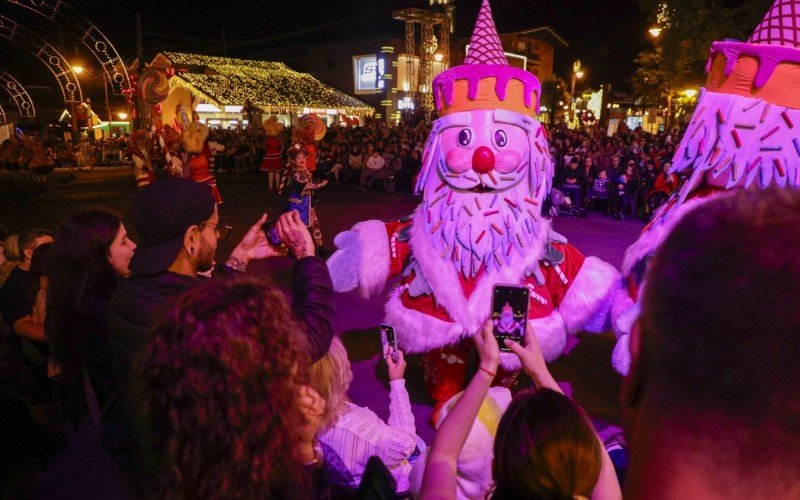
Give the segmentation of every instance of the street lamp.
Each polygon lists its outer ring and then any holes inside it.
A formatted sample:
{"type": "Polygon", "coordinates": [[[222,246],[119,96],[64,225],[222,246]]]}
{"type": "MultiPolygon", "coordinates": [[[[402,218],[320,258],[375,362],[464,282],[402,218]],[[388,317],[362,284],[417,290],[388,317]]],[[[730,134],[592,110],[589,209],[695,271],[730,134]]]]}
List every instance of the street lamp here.
{"type": "Polygon", "coordinates": [[[571,102],[570,115],[570,121],[574,121],[574,117],[575,99],[574,95],[575,91],[576,81],[583,78],[585,74],[581,67],[581,63],[580,60],[576,60],[573,64],[572,72],[571,77],[571,83],[570,98],[571,102]]]}
{"type": "Polygon", "coordinates": [[[656,26],[651,27],[648,31],[648,32],[652,38],[658,39],[660,36],[662,32],[662,28],[656,25],[656,26]]]}
{"type": "MultiPolygon", "coordinates": [[[[103,78],[103,85],[105,96],[107,117],[109,124],[109,131],[110,129],[110,123],[112,120],[112,114],[110,109],[110,105],[108,91],[108,79],[106,76],[105,72],[101,72],[101,75],[95,78],[103,78]]],[[[74,65],[71,65],[71,69],[77,76],[85,72],[92,73],[92,71],[78,64],[74,65]]]]}
{"type": "Polygon", "coordinates": [[[117,113],[117,115],[120,120],[126,120],[128,116],[129,115],[125,112],[121,112],[117,113]]]}
{"type": "Polygon", "coordinates": [[[691,99],[695,97],[698,93],[699,92],[695,89],[687,89],[683,91],[683,95],[688,98],[691,99]]]}

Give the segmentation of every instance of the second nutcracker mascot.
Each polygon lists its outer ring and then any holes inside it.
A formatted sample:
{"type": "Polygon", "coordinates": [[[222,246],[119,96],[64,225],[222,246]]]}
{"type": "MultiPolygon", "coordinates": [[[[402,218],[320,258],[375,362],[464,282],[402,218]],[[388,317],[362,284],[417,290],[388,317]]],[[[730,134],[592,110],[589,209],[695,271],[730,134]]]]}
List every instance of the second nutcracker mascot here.
{"type": "MultiPolygon", "coordinates": [[[[358,289],[364,297],[382,292],[387,279],[398,276],[402,279],[387,301],[385,321],[395,327],[399,346],[407,352],[425,353],[425,375],[431,395],[440,404],[464,388],[465,360],[473,344],[471,338],[490,315],[492,291],[495,284],[523,284],[530,291],[529,320],[548,361],[560,356],[570,333],[601,330],[614,288],[619,286],[619,274],[612,266],[594,257],[585,257],[551,228],[550,221],[541,216],[541,206],[550,189],[553,173],[545,132],[536,118],[542,88],[535,75],[507,64],[487,0],[483,1],[465,62],[438,75],[432,83],[439,119],[435,121],[424,151],[423,166],[416,187],[423,194],[422,202],[408,219],[386,224],[376,220],[362,222],[335,237],[337,249],[328,262],[337,292],[358,289]]],[[[503,368],[495,382],[505,385],[513,383],[520,365],[516,356],[503,354],[503,368]]]]}

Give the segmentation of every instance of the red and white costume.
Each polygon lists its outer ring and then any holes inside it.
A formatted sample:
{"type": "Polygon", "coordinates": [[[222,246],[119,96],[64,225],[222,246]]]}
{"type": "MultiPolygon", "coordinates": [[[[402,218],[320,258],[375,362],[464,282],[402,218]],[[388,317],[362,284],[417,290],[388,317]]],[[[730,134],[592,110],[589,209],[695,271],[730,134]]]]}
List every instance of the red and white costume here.
{"type": "MultiPolygon", "coordinates": [[[[564,351],[568,334],[603,330],[611,300],[620,283],[619,273],[610,265],[594,257],[585,257],[556,233],[541,215],[541,205],[552,183],[553,169],[543,128],[535,119],[541,87],[533,74],[508,66],[493,22],[488,2],[484,0],[466,61],[436,76],[432,86],[440,118],[434,122],[425,150],[417,188],[423,192],[423,201],[409,220],[385,224],[380,221],[364,221],[336,237],[337,252],[327,261],[337,292],[357,288],[365,297],[382,291],[388,279],[402,275],[400,284],[392,291],[386,305],[386,322],[395,327],[400,348],[411,353],[426,353],[426,377],[432,397],[440,404],[464,388],[466,357],[472,345],[471,339],[490,315],[493,287],[498,284],[526,285],[531,293],[528,320],[535,331],[545,358],[552,361],[564,351]]],[[[504,372],[495,381],[510,386],[520,366],[515,354],[501,354],[504,372]]]]}
{"type": "Polygon", "coordinates": [[[264,143],[264,148],[265,152],[260,167],[260,171],[281,171],[283,167],[282,157],[284,148],[282,142],[276,137],[267,137],[264,143]]]}
{"type": "Polygon", "coordinates": [[[707,67],[708,77],[685,135],[675,154],[673,166],[669,173],[690,174],[681,187],[657,211],[636,242],[627,249],[622,270],[625,290],[616,296],[610,310],[612,327],[619,338],[612,357],[612,365],[620,374],[627,374],[630,366],[629,334],[639,314],[638,302],[649,261],[675,225],[691,210],[698,209],[717,194],[731,189],[779,187],[800,188],[800,94],[796,92],[800,63],[800,0],[776,0],[770,10],[747,42],[727,41],[713,42],[707,67]]]}
{"type": "Polygon", "coordinates": [[[189,174],[189,178],[197,182],[204,183],[210,186],[213,195],[217,203],[222,203],[222,199],[216,184],[216,180],[209,170],[209,162],[207,157],[201,153],[194,154],[190,154],[184,166],[184,169],[188,169],[189,174]]]}

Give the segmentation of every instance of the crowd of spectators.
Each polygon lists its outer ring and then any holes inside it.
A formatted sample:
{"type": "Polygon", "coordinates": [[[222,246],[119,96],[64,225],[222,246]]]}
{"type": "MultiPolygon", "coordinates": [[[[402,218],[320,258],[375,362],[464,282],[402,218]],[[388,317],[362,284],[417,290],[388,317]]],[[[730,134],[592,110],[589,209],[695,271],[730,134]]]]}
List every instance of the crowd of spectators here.
{"type": "Polygon", "coordinates": [[[668,174],[675,148],[680,139],[679,132],[675,130],[650,134],[639,129],[631,131],[623,127],[609,137],[602,131],[595,132],[570,130],[560,126],[550,128],[550,149],[555,169],[554,186],[568,196],[574,205],[587,207],[601,204],[608,214],[620,218],[624,215],[646,219],[678,185],[678,176],[668,174]]]}
{"type": "MultiPolygon", "coordinates": [[[[391,386],[389,423],[346,398],[352,375],[346,347],[333,335],[334,301],[330,275],[297,211],[281,215],[276,225],[281,245],[270,244],[262,229],[267,213],[254,222],[227,259],[216,259],[218,242],[231,234],[207,185],[180,178],[167,178],[141,189],[134,198],[131,213],[138,241],[129,240],[120,214],[104,209],[81,209],[69,215],[54,233],[34,228],[14,238],[3,234],[0,299],[3,333],[0,339],[0,414],[9,425],[0,426],[0,487],[5,487],[7,467],[32,456],[43,465],[57,440],[38,427],[31,410],[39,404],[67,414],[75,429],[91,418],[100,432],[100,447],[114,460],[136,494],[162,498],[211,497],[334,498],[390,496],[407,486],[414,469],[423,471],[419,498],[455,498],[460,478],[472,474],[491,476],[491,485],[478,497],[621,499],[620,483],[611,457],[582,408],[565,395],[548,370],[534,334],[529,328],[525,347],[506,339],[504,347],[516,354],[536,389],[519,393],[496,422],[491,471],[463,470],[459,458],[498,371],[500,348],[488,321],[474,337],[479,365],[463,394],[447,413],[429,450],[419,438],[404,381],[405,358],[384,353],[391,386]],[[287,255],[293,258],[291,306],[282,291],[264,279],[246,275],[250,262],[287,255]],[[92,401],[102,411],[91,415],[92,401]]],[[[711,497],[796,497],[800,490],[795,473],[800,441],[796,424],[800,375],[796,365],[800,260],[795,248],[800,237],[800,194],[786,189],[723,195],[682,219],[655,258],[642,301],[641,331],[631,343],[634,365],[621,397],[631,439],[631,463],[627,478],[630,498],[711,497]],[[753,463],[753,449],[767,445],[770,451],[753,463]]],[[[355,142],[374,142],[375,151],[404,145],[403,135],[377,129],[368,133],[353,131],[355,142]]],[[[587,150],[583,135],[554,133],[555,148],[587,150]]],[[[609,142],[603,149],[641,157],[636,133],[626,136],[636,147],[609,142]]],[[[345,142],[344,130],[329,143],[345,142]]]]}
{"type": "MultiPolygon", "coordinates": [[[[381,123],[362,126],[329,128],[324,138],[317,143],[315,175],[342,184],[352,184],[362,191],[378,185],[388,191],[411,192],[413,179],[420,170],[423,147],[430,129],[423,121],[415,126],[404,124],[392,126],[381,123]]],[[[259,128],[245,129],[238,128],[225,130],[218,128],[210,131],[209,142],[214,158],[215,170],[236,173],[254,172],[258,170],[264,155],[265,132],[259,128]]],[[[286,151],[291,146],[293,127],[289,127],[278,135],[286,151]]]]}

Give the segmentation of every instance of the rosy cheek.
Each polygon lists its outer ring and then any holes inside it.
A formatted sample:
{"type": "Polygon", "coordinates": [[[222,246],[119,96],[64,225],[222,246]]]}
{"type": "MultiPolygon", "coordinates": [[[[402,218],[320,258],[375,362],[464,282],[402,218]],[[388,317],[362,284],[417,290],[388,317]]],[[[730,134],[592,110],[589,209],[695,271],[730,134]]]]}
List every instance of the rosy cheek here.
{"type": "Polygon", "coordinates": [[[471,152],[465,149],[456,147],[447,152],[445,159],[446,164],[449,170],[456,173],[463,173],[467,171],[471,168],[471,152]]]}
{"type": "Polygon", "coordinates": [[[521,158],[520,154],[516,151],[510,150],[498,152],[496,157],[495,168],[498,172],[503,174],[512,173],[517,169],[520,164],[521,158]]]}

